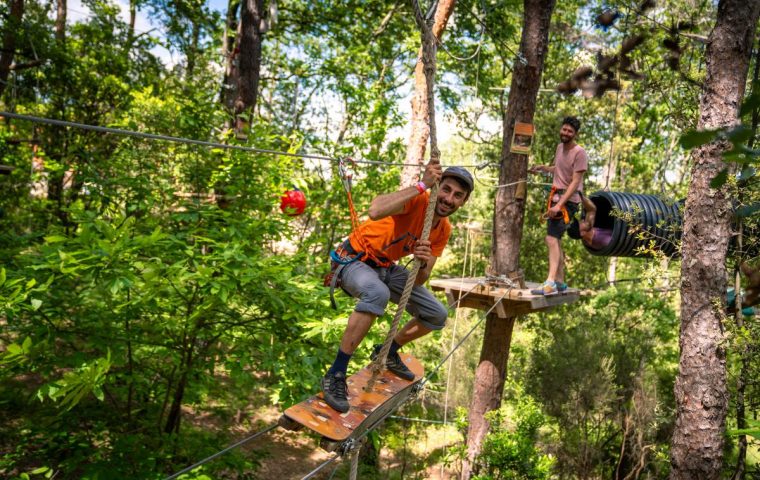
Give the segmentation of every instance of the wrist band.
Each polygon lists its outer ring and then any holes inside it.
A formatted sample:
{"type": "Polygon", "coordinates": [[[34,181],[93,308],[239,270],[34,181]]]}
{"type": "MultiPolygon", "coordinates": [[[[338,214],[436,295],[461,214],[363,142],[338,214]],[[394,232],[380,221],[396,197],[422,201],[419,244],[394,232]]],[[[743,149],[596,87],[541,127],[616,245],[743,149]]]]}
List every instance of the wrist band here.
{"type": "Polygon", "coordinates": [[[419,181],[415,186],[420,194],[424,193],[427,189],[427,186],[421,181],[419,181]]]}

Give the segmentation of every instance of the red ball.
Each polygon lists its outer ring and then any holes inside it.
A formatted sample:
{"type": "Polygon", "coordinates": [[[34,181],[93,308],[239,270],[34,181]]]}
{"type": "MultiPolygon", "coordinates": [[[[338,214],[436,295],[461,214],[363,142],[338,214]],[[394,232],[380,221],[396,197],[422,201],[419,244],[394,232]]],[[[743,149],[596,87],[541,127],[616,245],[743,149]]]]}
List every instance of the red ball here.
{"type": "Polygon", "coordinates": [[[306,207],[307,203],[305,195],[302,191],[297,188],[286,191],[281,198],[280,208],[283,213],[290,216],[296,216],[302,214],[306,207]]]}

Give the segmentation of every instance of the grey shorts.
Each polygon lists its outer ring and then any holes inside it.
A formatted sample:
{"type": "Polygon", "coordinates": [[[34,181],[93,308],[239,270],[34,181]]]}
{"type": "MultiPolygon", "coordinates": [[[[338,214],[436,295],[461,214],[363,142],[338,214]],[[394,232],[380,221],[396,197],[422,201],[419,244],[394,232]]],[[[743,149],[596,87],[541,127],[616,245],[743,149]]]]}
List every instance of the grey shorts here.
{"type": "MultiPolygon", "coordinates": [[[[395,264],[385,268],[373,268],[360,261],[356,261],[345,266],[341,272],[341,287],[350,295],[360,300],[354,311],[374,314],[379,316],[383,314],[389,300],[398,303],[406,283],[409,272],[403,267],[395,264]]],[[[406,311],[419,320],[422,325],[433,330],[439,330],[444,327],[448,316],[448,309],[429,291],[424,286],[416,285],[413,289],[407,305],[406,311]]]]}
{"type": "Polygon", "coordinates": [[[567,225],[562,217],[556,219],[547,219],[547,235],[559,239],[563,236],[564,232],[572,225],[574,217],[578,210],[578,203],[568,201],[564,204],[567,210],[571,221],[567,225]]]}

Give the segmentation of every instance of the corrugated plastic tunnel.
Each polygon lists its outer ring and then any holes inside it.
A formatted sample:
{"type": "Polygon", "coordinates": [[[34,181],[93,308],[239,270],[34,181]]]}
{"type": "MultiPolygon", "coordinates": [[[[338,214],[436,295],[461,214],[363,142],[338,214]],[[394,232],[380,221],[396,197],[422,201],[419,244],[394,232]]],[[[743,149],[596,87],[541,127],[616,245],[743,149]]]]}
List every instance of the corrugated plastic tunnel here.
{"type": "Polygon", "coordinates": [[[585,247],[592,255],[622,257],[642,257],[651,256],[652,247],[670,257],[679,255],[677,247],[680,243],[682,228],[682,201],[665,200],[656,196],[621,192],[598,191],[588,197],[597,206],[594,228],[611,230],[611,237],[609,243],[596,249],[584,243],[585,247]]]}

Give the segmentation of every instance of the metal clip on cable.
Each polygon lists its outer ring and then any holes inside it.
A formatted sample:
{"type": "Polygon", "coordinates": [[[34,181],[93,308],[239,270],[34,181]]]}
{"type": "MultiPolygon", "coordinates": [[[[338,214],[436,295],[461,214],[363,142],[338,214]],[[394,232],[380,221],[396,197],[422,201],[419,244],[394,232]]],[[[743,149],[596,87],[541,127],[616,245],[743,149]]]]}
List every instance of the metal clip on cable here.
{"type": "Polygon", "coordinates": [[[341,157],[339,160],[339,172],[343,185],[347,192],[351,191],[353,172],[349,169],[347,164],[350,164],[351,169],[355,169],[356,163],[351,157],[341,157]]]}

